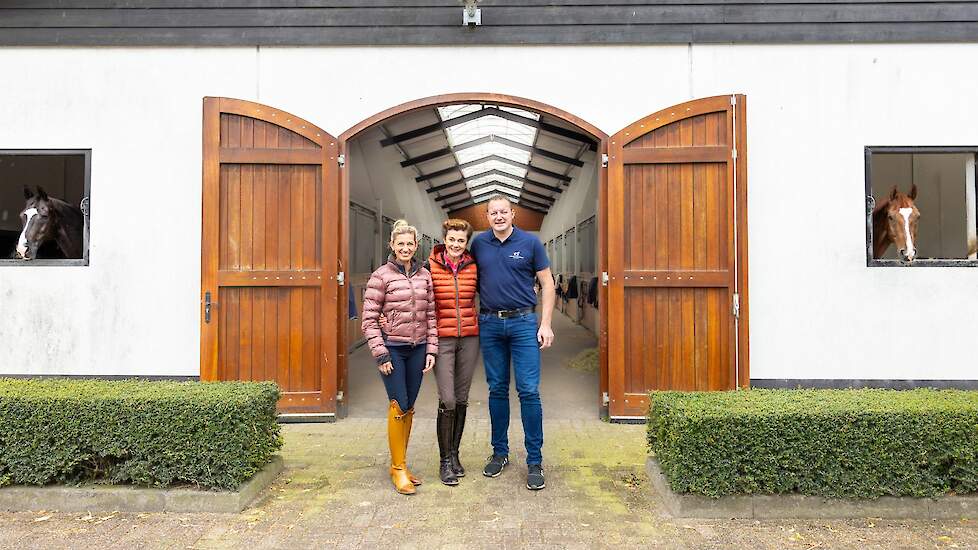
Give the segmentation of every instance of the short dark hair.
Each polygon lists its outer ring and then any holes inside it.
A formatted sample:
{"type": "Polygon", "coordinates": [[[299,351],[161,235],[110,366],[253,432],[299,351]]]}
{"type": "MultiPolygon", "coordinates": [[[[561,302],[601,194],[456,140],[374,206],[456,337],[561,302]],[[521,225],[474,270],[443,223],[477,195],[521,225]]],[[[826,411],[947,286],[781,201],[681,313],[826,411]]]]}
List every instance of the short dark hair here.
{"type": "Polygon", "coordinates": [[[510,207],[514,206],[514,203],[512,199],[506,195],[497,193],[491,196],[486,203],[488,212],[488,205],[492,202],[501,200],[509,203],[510,207]]]}

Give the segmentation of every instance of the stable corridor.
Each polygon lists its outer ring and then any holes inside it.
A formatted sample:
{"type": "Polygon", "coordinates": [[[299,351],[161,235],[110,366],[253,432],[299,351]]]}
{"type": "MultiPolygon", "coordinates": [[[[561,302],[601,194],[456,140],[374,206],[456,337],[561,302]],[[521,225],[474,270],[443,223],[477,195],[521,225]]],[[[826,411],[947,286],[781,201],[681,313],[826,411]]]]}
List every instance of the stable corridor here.
{"type": "MultiPolygon", "coordinates": [[[[553,326],[556,338],[554,346],[542,352],[541,393],[545,419],[597,419],[599,411],[599,385],[597,372],[584,372],[567,367],[568,363],[582,351],[598,346],[593,334],[558,311],[554,311],[553,326]]],[[[378,418],[387,416],[386,394],[377,368],[365,344],[352,352],[349,361],[349,418],[378,418]]],[[[468,414],[469,419],[488,420],[488,389],[481,360],[471,387],[468,414]]],[[[437,406],[437,389],[433,371],[426,374],[416,406],[416,418],[435,418],[437,406]]],[[[511,385],[511,442],[522,441],[521,426],[519,420],[519,402],[513,381],[511,385]]]]}

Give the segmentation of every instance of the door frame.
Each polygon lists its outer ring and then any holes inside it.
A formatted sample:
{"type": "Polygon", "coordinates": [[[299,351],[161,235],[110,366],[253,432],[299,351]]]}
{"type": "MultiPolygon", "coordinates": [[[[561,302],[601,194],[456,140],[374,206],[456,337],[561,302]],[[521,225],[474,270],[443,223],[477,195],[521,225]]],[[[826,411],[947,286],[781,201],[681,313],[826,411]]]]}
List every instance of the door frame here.
{"type": "MultiPolygon", "coordinates": [[[[406,102],[384,110],[365,119],[338,135],[339,154],[345,159],[347,154],[347,143],[365,130],[389,118],[424,109],[460,103],[491,103],[545,113],[577,127],[595,138],[597,144],[599,203],[597,208],[598,230],[598,258],[599,274],[607,271],[606,243],[607,231],[607,217],[603,212],[607,197],[607,170],[601,161],[607,155],[609,135],[594,125],[566,111],[548,104],[517,96],[496,93],[465,92],[431,96],[406,102]]],[[[608,409],[607,319],[607,286],[601,285],[599,289],[599,384],[597,401],[600,412],[608,409]]],[[[348,361],[346,343],[348,336],[347,331],[348,305],[345,294],[338,302],[340,325],[338,337],[338,355],[336,387],[343,399],[338,399],[338,415],[344,415],[348,396],[347,377],[348,361]]],[[[340,169],[339,217],[341,221],[339,271],[345,271],[344,266],[349,266],[349,222],[348,215],[350,172],[348,165],[340,169]]]]}

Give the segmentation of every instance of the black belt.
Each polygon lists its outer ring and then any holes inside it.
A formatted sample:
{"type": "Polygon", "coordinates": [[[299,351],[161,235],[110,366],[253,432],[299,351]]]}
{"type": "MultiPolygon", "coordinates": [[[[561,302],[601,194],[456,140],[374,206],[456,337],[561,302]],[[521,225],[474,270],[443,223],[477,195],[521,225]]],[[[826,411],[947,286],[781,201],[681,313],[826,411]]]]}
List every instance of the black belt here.
{"type": "Polygon", "coordinates": [[[535,307],[527,307],[525,308],[507,310],[493,310],[485,308],[480,308],[480,314],[486,314],[498,317],[498,318],[502,319],[520,316],[535,312],[535,307]]]}

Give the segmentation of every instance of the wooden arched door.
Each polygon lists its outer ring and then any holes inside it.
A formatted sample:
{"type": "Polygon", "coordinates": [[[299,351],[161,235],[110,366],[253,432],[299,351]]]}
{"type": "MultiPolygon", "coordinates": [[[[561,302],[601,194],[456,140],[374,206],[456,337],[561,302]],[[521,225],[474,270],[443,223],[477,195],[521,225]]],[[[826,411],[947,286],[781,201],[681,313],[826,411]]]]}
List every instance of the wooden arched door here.
{"type": "Polygon", "coordinates": [[[745,97],[732,95],[698,99],[660,111],[629,126],[609,139],[607,199],[604,203],[607,224],[609,413],[614,418],[643,417],[647,412],[649,390],[724,390],[747,385],[746,203],[745,97]]]}
{"type": "Polygon", "coordinates": [[[224,98],[205,98],[203,117],[203,173],[201,323],[201,380],[274,380],[284,391],[278,407],[281,413],[336,414],[337,315],[337,258],[339,242],[337,164],[337,140],[311,123],[279,110],[247,101],[224,98]]]}

